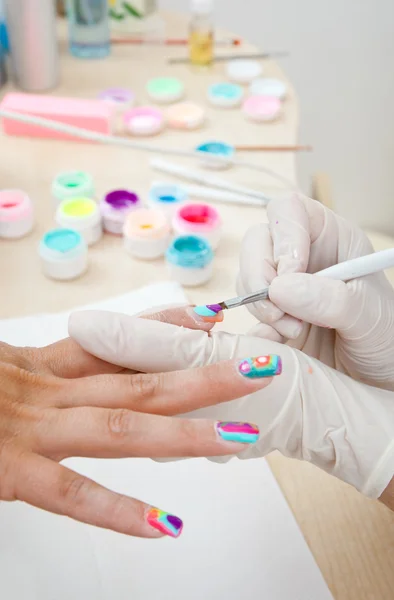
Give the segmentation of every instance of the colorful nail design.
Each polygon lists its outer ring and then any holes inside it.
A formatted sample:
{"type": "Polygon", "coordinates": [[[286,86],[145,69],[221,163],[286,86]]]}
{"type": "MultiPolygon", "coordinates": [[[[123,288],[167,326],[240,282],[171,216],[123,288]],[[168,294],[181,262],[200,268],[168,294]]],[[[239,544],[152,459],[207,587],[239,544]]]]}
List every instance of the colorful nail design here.
{"type": "Polygon", "coordinates": [[[259,437],[259,428],[254,424],[239,422],[217,422],[216,427],[217,433],[226,441],[250,444],[255,443],[259,437]]]}
{"type": "Polygon", "coordinates": [[[147,513],[146,518],[148,523],[154,528],[167,535],[175,538],[179,537],[182,531],[183,527],[183,523],[181,519],[157,508],[151,508],[147,513]]]}
{"type": "Polygon", "coordinates": [[[198,306],[193,309],[195,314],[202,320],[205,322],[222,322],[224,317],[223,313],[222,308],[218,303],[213,305],[204,305],[198,306]]]}
{"type": "Polygon", "coordinates": [[[249,378],[260,378],[274,376],[281,374],[282,370],[282,362],[280,356],[276,355],[266,355],[268,356],[263,356],[248,358],[240,362],[238,369],[241,374],[242,375],[249,378]]]}

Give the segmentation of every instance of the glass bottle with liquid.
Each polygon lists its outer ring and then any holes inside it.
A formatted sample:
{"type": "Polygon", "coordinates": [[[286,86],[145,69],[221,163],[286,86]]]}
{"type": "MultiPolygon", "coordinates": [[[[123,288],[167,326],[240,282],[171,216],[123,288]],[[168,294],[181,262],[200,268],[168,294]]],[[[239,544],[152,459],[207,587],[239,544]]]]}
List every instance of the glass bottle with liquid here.
{"type": "Polygon", "coordinates": [[[209,66],[212,62],[213,58],[214,40],[213,11],[213,0],[192,0],[191,6],[192,12],[192,17],[190,25],[189,42],[189,53],[191,64],[199,66],[209,66]]]}
{"type": "Polygon", "coordinates": [[[69,25],[69,34],[70,52],[75,56],[82,58],[102,58],[110,54],[110,30],[108,0],[67,0],[66,8],[69,25]]]}

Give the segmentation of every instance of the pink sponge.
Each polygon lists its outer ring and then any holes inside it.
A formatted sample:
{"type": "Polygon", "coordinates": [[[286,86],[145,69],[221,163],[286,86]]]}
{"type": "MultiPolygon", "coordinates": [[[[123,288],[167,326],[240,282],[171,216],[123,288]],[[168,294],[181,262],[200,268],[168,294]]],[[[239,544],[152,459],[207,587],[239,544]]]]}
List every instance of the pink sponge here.
{"type": "MultiPolygon", "coordinates": [[[[106,134],[111,134],[111,108],[99,100],[91,100],[40,95],[34,95],[19,93],[8,93],[0,104],[0,109],[36,116],[63,123],[106,134]]],[[[4,132],[9,135],[73,140],[81,142],[81,139],[72,135],[48,129],[38,125],[28,124],[20,122],[4,117],[2,120],[4,132]]]]}

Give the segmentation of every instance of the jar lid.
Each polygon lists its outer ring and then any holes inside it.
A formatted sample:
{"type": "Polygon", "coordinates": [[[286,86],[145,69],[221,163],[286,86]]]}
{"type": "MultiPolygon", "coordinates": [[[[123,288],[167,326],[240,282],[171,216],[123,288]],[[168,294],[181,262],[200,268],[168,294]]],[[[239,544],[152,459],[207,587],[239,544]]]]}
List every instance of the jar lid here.
{"type": "Polygon", "coordinates": [[[168,125],[173,128],[180,129],[185,129],[189,130],[198,128],[204,123],[205,117],[205,110],[200,106],[191,102],[186,102],[182,103],[179,103],[172,106],[167,110],[167,115],[168,125]]]}
{"type": "Polygon", "coordinates": [[[259,62],[255,60],[245,59],[235,59],[227,62],[227,73],[230,79],[236,82],[245,84],[250,82],[261,75],[263,71],[263,67],[259,62]]]}
{"type": "Polygon", "coordinates": [[[244,89],[239,85],[234,83],[224,82],[222,83],[218,83],[211,85],[208,89],[208,99],[213,105],[225,107],[229,107],[236,106],[240,104],[243,98],[244,94],[244,89]]]}
{"type": "Polygon", "coordinates": [[[246,116],[255,121],[269,121],[273,120],[279,116],[281,109],[281,102],[278,98],[271,96],[251,96],[243,103],[243,111],[246,116]]]}
{"type": "Polygon", "coordinates": [[[183,97],[185,89],[183,82],[176,78],[168,77],[152,78],[147,84],[147,91],[152,100],[161,103],[169,103],[177,101],[183,97]]]}
{"type": "Polygon", "coordinates": [[[98,97],[99,99],[112,106],[130,106],[133,104],[135,97],[134,93],[130,90],[126,88],[116,87],[112,88],[109,88],[101,92],[98,97]]]}
{"type": "Polygon", "coordinates": [[[195,236],[188,235],[178,237],[172,242],[166,253],[166,257],[168,262],[174,265],[186,268],[195,269],[203,268],[212,262],[213,258],[213,252],[211,246],[205,239],[195,236]]]}
{"type": "Polygon", "coordinates": [[[282,99],[286,96],[287,90],[286,83],[278,79],[268,78],[261,78],[253,81],[250,85],[249,90],[251,95],[273,96],[282,99]]]}

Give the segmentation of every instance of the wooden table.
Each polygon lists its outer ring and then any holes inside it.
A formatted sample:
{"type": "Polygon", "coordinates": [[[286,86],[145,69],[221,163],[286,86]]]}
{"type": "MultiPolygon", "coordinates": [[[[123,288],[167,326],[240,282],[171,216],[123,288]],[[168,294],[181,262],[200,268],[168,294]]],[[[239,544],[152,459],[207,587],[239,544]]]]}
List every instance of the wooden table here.
{"type": "MultiPolygon", "coordinates": [[[[0,145],[1,184],[3,188],[21,188],[29,193],[36,205],[37,223],[34,233],[19,242],[0,240],[1,317],[21,316],[34,313],[67,309],[131,290],[166,277],[163,260],[148,263],[135,261],[123,252],[120,239],[108,236],[91,249],[91,266],[87,276],[70,283],[61,283],[48,280],[41,274],[36,247],[42,234],[53,225],[54,207],[50,191],[51,182],[59,171],[76,168],[90,171],[94,176],[99,197],[110,188],[125,187],[135,189],[145,198],[151,181],[164,178],[149,170],[149,155],[122,148],[54,141],[3,138],[0,145]]],[[[348,486],[329,477],[312,466],[273,455],[268,459],[336,600],[391,600],[394,596],[394,516],[383,507],[362,497],[348,486]]],[[[167,75],[179,76],[186,83],[187,97],[207,107],[208,123],[204,129],[190,133],[167,131],[154,140],[155,144],[191,149],[200,142],[214,138],[237,143],[296,144],[298,121],[297,97],[290,85],[282,119],[276,123],[263,125],[247,123],[239,110],[219,110],[207,106],[206,95],[208,84],[225,79],[224,64],[217,64],[210,70],[194,70],[188,66],[168,66],[166,58],[186,51],[155,47],[116,47],[109,59],[96,62],[78,60],[69,56],[63,41],[62,46],[62,83],[52,94],[94,98],[104,88],[120,85],[133,88],[140,104],[148,101],[144,88],[148,77],[167,75]]],[[[240,240],[250,224],[267,219],[263,209],[248,206],[238,207],[222,205],[220,209],[224,220],[225,237],[217,255],[214,278],[209,284],[193,291],[189,296],[197,303],[233,296],[240,240]]],[[[263,173],[234,167],[225,176],[234,181],[276,195],[285,187],[263,173]]],[[[294,155],[290,153],[265,153],[251,157],[253,161],[279,172],[296,184],[294,155]]],[[[253,322],[248,314],[237,311],[226,315],[226,330],[243,332],[253,322]]],[[[180,16],[166,15],[169,35],[186,33],[186,23],[180,16]]],[[[272,61],[264,61],[266,75],[285,79],[281,69],[272,61]]],[[[392,242],[379,237],[374,240],[384,248],[392,242]]],[[[245,50],[256,50],[250,46],[245,46],[245,50]]]]}

